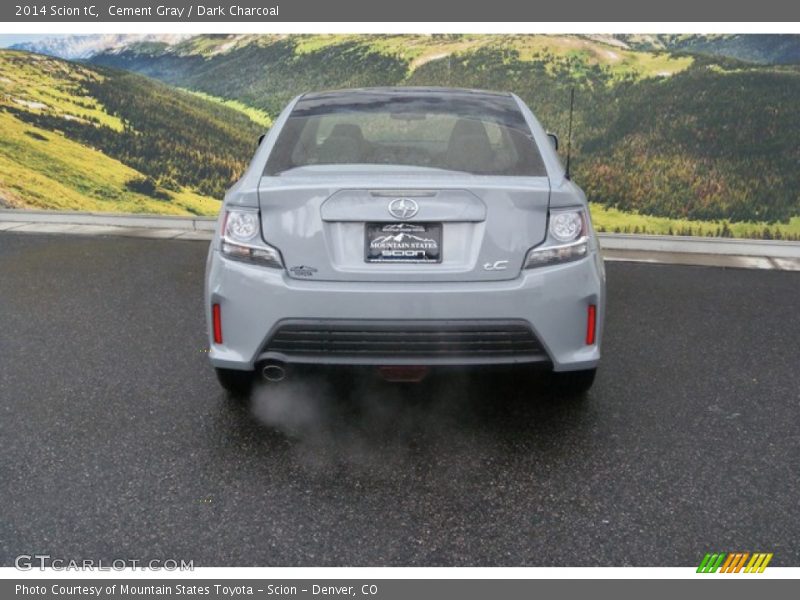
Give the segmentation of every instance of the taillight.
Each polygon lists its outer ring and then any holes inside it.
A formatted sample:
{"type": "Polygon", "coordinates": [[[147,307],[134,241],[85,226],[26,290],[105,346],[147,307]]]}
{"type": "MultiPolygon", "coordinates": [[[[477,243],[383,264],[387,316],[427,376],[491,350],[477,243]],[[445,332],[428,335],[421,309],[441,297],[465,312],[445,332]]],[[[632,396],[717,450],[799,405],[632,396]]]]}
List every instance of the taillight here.
{"type": "Polygon", "coordinates": [[[222,334],[221,313],[221,309],[219,304],[213,304],[212,309],[213,333],[214,343],[218,344],[222,344],[223,340],[222,334]]]}
{"type": "Polygon", "coordinates": [[[595,343],[596,333],[596,305],[592,304],[588,306],[587,316],[586,345],[592,345],[595,343]]]}

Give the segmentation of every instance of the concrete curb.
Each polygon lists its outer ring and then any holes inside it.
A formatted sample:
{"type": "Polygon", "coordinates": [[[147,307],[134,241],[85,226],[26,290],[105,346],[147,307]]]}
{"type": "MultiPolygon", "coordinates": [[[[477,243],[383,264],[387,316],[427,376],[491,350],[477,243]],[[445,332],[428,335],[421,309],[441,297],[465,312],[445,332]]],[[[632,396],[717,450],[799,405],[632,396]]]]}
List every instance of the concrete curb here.
{"type": "MultiPolygon", "coordinates": [[[[800,242],[671,236],[616,234],[600,233],[599,237],[606,260],[636,262],[800,271],[800,242]]],[[[0,231],[27,233],[94,235],[113,235],[145,238],[205,241],[212,239],[217,219],[212,217],[192,217],[44,211],[28,211],[0,209],[0,231]]]]}
{"type": "Polygon", "coordinates": [[[103,213],[60,211],[36,211],[5,209],[0,209],[0,224],[11,222],[19,222],[30,224],[77,225],[112,226],[132,228],[165,229],[203,231],[214,231],[216,217],[192,217],[161,215],[146,215],[103,213]]]}
{"type": "Polygon", "coordinates": [[[758,256],[774,258],[800,258],[800,242],[776,240],[755,240],[735,238],[713,238],[678,236],[617,234],[599,233],[598,236],[604,249],[625,251],[630,250],[657,252],[673,252],[686,253],[735,255],[742,256],[758,256]]]}

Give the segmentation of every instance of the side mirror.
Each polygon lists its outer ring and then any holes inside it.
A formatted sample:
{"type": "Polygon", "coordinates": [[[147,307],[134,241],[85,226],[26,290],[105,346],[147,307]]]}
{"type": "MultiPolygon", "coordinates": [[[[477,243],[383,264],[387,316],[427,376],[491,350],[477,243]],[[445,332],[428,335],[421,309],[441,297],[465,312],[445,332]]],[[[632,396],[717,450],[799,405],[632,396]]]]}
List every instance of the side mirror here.
{"type": "Polygon", "coordinates": [[[261,134],[260,136],[259,134],[258,140],[257,147],[260,147],[261,144],[266,135],[267,134],[261,134]]]}
{"type": "Polygon", "coordinates": [[[549,133],[548,131],[547,135],[550,140],[554,150],[558,151],[559,147],[559,140],[558,136],[554,133],[549,133]]]}

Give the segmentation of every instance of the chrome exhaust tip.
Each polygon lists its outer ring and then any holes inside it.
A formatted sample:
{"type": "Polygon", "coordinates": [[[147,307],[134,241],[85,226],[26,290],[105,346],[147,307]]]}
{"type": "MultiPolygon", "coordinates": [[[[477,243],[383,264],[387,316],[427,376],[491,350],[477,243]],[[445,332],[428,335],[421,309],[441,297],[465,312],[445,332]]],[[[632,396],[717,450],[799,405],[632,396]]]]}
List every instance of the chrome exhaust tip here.
{"type": "Polygon", "coordinates": [[[264,366],[261,372],[264,379],[270,382],[279,382],[285,379],[286,375],[286,371],[282,365],[271,363],[264,366]]]}

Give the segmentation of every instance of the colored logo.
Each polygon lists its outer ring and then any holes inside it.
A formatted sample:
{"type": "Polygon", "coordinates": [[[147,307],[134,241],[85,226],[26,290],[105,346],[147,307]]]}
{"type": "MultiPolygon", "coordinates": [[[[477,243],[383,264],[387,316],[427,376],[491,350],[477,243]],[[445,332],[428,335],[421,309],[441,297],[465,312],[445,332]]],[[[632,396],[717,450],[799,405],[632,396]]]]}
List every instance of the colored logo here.
{"type": "Polygon", "coordinates": [[[773,557],[773,553],[757,553],[738,552],[734,553],[706,553],[696,572],[701,573],[737,573],[741,572],[746,573],[763,573],[766,568],[773,557]]]}

